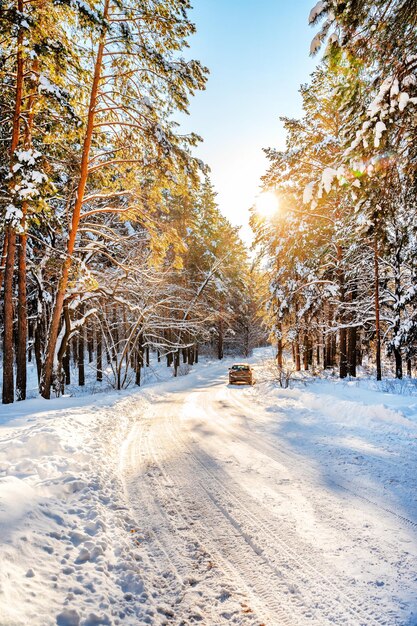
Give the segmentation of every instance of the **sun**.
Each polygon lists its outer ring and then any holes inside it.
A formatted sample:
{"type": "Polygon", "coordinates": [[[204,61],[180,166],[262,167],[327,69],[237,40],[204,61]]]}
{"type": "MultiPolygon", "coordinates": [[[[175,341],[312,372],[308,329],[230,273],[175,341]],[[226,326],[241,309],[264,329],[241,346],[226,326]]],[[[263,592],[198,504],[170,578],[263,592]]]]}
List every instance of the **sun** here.
{"type": "Polygon", "coordinates": [[[263,217],[268,218],[272,217],[279,209],[279,205],[278,198],[275,192],[271,191],[267,191],[260,194],[257,198],[255,203],[256,209],[259,215],[263,217]]]}

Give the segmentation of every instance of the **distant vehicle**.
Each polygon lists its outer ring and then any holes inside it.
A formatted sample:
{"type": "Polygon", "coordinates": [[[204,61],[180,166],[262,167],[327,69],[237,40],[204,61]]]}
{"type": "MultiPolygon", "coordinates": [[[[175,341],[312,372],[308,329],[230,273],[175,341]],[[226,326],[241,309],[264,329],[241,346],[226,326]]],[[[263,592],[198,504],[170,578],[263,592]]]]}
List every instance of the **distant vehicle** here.
{"type": "Polygon", "coordinates": [[[237,384],[239,383],[252,385],[256,383],[253,371],[249,364],[245,363],[235,363],[229,369],[229,384],[237,384]]]}

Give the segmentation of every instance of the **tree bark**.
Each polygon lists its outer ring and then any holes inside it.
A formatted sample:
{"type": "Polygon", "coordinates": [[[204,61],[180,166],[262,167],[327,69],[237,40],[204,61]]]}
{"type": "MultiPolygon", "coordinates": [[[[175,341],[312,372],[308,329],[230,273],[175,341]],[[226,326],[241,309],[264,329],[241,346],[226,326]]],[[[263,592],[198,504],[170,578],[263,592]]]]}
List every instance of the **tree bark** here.
{"type": "Polygon", "coordinates": [[[102,351],[102,339],[101,328],[98,328],[96,332],[96,378],[97,382],[102,382],[103,378],[102,351]]]}
{"type": "Polygon", "coordinates": [[[174,377],[177,377],[178,371],[178,369],[180,365],[180,353],[179,349],[177,349],[173,356],[174,366],[174,377]]]}
{"type": "MultiPolygon", "coordinates": [[[[85,386],[85,375],[84,352],[84,336],[85,330],[83,326],[80,326],[78,333],[78,348],[77,352],[78,370],[78,386],[85,386]]],[[[84,312],[84,308],[83,305],[80,305],[80,316],[82,316],[84,312]]]]}
{"type": "Polygon", "coordinates": [[[3,404],[13,403],[14,399],[14,361],[13,338],[13,323],[14,319],[13,304],[13,283],[16,234],[9,226],[7,235],[8,237],[8,251],[6,263],[4,282],[4,326],[3,349],[3,377],[2,400],[3,404]]]}
{"type": "MultiPolygon", "coordinates": [[[[99,85],[101,77],[104,50],[106,38],[106,26],[103,26],[98,45],[87,120],[87,126],[84,140],[80,171],[80,176],[72,216],[71,227],[67,244],[66,257],[63,264],[50,325],[47,347],[41,382],[41,394],[44,398],[49,399],[53,376],[54,359],[63,304],[69,278],[69,274],[72,262],[72,255],[74,251],[88,175],[88,164],[92,141],[99,85]]],[[[109,0],[105,0],[103,14],[104,23],[108,20],[109,6],[109,0]]]]}
{"type": "MultiPolygon", "coordinates": [[[[28,330],[27,311],[27,245],[26,222],[27,216],[28,204],[25,200],[22,204],[21,233],[19,236],[18,259],[18,308],[17,306],[18,320],[17,337],[18,337],[16,361],[16,394],[17,400],[22,400],[26,399],[27,375],[27,363],[26,359],[28,330]]],[[[32,147],[32,133],[34,118],[34,105],[38,90],[38,86],[36,82],[35,88],[31,93],[28,100],[27,111],[27,118],[25,132],[25,149],[32,147]]],[[[39,64],[37,59],[33,63],[33,69],[37,77],[38,74],[39,64]]]]}
{"type": "Polygon", "coordinates": [[[222,319],[219,320],[218,329],[218,346],[217,355],[219,360],[223,359],[224,354],[223,341],[223,323],[222,319]]]}
{"type": "Polygon", "coordinates": [[[294,342],[295,362],[296,370],[297,372],[301,371],[301,365],[300,348],[298,338],[297,336],[295,343],[294,342]]]}
{"type": "MultiPolygon", "coordinates": [[[[22,232],[19,236],[18,263],[18,305],[17,309],[18,317],[18,322],[17,333],[18,339],[16,359],[16,400],[22,400],[26,399],[27,376],[27,365],[26,361],[27,341],[27,277],[26,256],[27,234],[22,232]]],[[[24,221],[23,226],[25,227],[24,221]]]]}
{"type": "Polygon", "coordinates": [[[356,368],[357,356],[356,352],[357,336],[357,327],[351,327],[348,329],[347,348],[347,370],[349,375],[356,378],[356,368]]]}
{"type": "Polygon", "coordinates": [[[303,348],[303,366],[305,371],[308,371],[309,367],[309,341],[307,333],[304,333],[303,348]]]}
{"type": "Polygon", "coordinates": [[[283,358],[282,337],[282,325],[280,321],[278,324],[278,329],[277,350],[277,365],[281,370],[283,366],[283,358]]]}
{"type": "Polygon", "coordinates": [[[71,384],[70,362],[70,345],[68,342],[62,362],[64,375],[65,385],[67,385],[71,384]]]}
{"type": "Polygon", "coordinates": [[[402,360],[401,349],[399,348],[394,348],[393,351],[395,359],[395,376],[398,380],[403,378],[403,369],[402,360]]]}
{"type": "Polygon", "coordinates": [[[412,376],[412,363],[410,358],[407,358],[407,376],[411,378],[412,376]]]}
{"type": "Polygon", "coordinates": [[[339,331],[339,359],[340,357],[339,366],[339,375],[341,379],[347,377],[347,335],[346,328],[341,328],[339,331]]]}
{"type": "MultiPolygon", "coordinates": [[[[4,326],[3,349],[3,375],[2,402],[6,404],[14,402],[14,361],[13,338],[13,286],[16,240],[15,225],[9,224],[5,230],[5,248],[7,252],[4,274],[4,296],[3,319],[4,326]]],[[[24,78],[24,68],[23,49],[24,29],[20,26],[18,31],[17,40],[16,63],[16,86],[11,143],[10,148],[10,168],[13,168],[13,158],[20,139],[20,125],[24,78]]],[[[23,0],[18,0],[17,9],[19,13],[23,15],[24,7],[23,0]]]]}
{"type": "Polygon", "coordinates": [[[5,231],[4,237],[2,254],[0,258],[0,293],[3,285],[3,281],[7,256],[7,252],[8,240],[7,234],[5,231]]]}
{"type": "Polygon", "coordinates": [[[94,358],[94,331],[90,324],[88,324],[87,327],[87,339],[88,357],[89,363],[92,363],[94,358]]]}
{"type": "Polygon", "coordinates": [[[375,233],[374,242],[374,266],[375,288],[375,323],[376,345],[376,366],[377,374],[376,378],[378,381],[382,379],[381,354],[380,322],[380,314],[379,291],[379,272],[378,251],[378,247],[377,236],[375,233]]]}

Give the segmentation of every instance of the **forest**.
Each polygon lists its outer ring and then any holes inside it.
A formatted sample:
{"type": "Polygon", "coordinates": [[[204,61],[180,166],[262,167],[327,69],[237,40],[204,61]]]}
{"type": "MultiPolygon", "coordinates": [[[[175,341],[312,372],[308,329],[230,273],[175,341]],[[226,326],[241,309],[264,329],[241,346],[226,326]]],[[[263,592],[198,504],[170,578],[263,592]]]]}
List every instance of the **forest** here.
{"type": "Polygon", "coordinates": [[[263,179],[264,192],[274,198],[280,208],[266,217],[253,210],[251,219],[261,256],[264,260],[269,282],[268,317],[277,343],[278,365],[282,366],[284,353],[290,352],[296,369],[332,368],[342,378],[356,375],[358,366],[367,365],[379,381],[383,375],[399,377],[415,375],[417,351],[417,207],[416,203],[417,115],[417,4],[409,0],[340,1],[325,0],[312,7],[309,20],[316,33],[311,44],[311,54],[324,53],[310,83],[301,87],[303,114],[301,119],[281,118],[288,135],[285,150],[266,149],[269,167],[263,179]]]}
{"type": "Polygon", "coordinates": [[[285,150],[265,149],[270,166],[262,179],[263,192],[274,196],[280,209],[266,216],[252,208],[253,250],[248,252],[236,228],[220,213],[208,166],[193,155],[200,136],[182,133],[175,115],[187,112],[192,95],[205,88],[209,70],[197,60],[186,59],[189,37],[196,29],[189,17],[189,0],[7,0],[1,3],[0,24],[1,195],[0,200],[0,321],[2,333],[2,401],[6,404],[27,398],[28,368],[35,369],[41,397],[61,395],[76,375],[79,386],[85,385],[86,369],[118,389],[141,382],[141,373],[149,364],[150,352],[177,374],[181,364],[193,365],[203,349],[221,359],[226,352],[247,356],[270,337],[277,349],[277,368],[292,357],[296,371],[330,367],[343,378],[356,375],[358,365],[368,364],[379,381],[383,375],[415,375],[417,348],[417,210],[416,201],[417,7],[414,0],[320,0],[308,18],[315,32],[310,53],[322,56],[309,84],[301,87],[303,118],[282,118],[288,137],[285,150]]]}
{"type": "Polygon", "coordinates": [[[200,137],[181,134],[174,114],[187,112],[191,95],[205,87],[208,71],[200,62],[182,57],[194,28],[188,17],[189,2],[184,0],[101,2],[20,0],[1,5],[0,28],[2,34],[0,71],[1,91],[1,255],[3,403],[26,399],[28,366],[36,369],[40,394],[45,398],[63,393],[75,374],[81,387],[85,384],[87,366],[99,383],[105,379],[118,389],[141,382],[141,370],[148,365],[150,351],[166,362],[176,375],[181,362],[191,365],[198,360],[199,345],[204,345],[222,359],[225,348],[246,354],[266,335],[259,322],[256,272],[236,229],[220,213],[207,167],[191,154],[200,137]]]}

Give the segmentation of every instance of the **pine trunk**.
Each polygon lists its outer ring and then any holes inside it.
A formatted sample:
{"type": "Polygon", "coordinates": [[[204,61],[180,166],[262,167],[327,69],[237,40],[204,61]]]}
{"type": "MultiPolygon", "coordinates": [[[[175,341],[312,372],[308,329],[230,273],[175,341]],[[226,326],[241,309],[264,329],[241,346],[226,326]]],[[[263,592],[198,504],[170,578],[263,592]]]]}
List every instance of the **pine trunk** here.
{"type": "Polygon", "coordinates": [[[339,374],[340,378],[347,378],[347,335],[346,328],[341,328],[339,332],[339,374]]]}
{"type": "Polygon", "coordinates": [[[224,354],[223,349],[223,324],[222,320],[219,321],[218,330],[218,338],[217,355],[219,360],[223,359],[224,354]]]}
{"type": "Polygon", "coordinates": [[[375,323],[376,345],[376,365],[377,375],[376,377],[378,381],[382,379],[381,354],[380,322],[380,314],[379,291],[379,272],[378,251],[378,247],[377,238],[375,234],[374,245],[374,267],[375,289],[375,323]]]}
{"type": "Polygon", "coordinates": [[[62,362],[63,369],[64,375],[65,385],[70,385],[71,383],[70,362],[70,346],[68,342],[66,349],[62,362]]]}
{"type": "Polygon", "coordinates": [[[4,311],[3,362],[3,377],[2,400],[3,404],[13,403],[14,399],[14,361],[13,338],[13,324],[14,320],[13,303],[13,283],[15,254],[16,234],[10,226],[6,231],[8,239],[6,265],[4,279],[4,311]]]}
{"type": "Polygon", "coordinates": [[[22,400],[26,399],[27,376],[27,364],[26,360],[27,342],[27,287],[26,282],[27,278],[26,255],[27,235],[24,233],[19,236],[18,261],[18,308],[17,306],[18,320],[17,335],[18,339],[16,359],[16,396],[17,400],[22,400]]]}
{"type": "Polygon", "coordinates": [[[277,365],[281,370],[283,366],[283,358],[282,337],[282,326],[280,322],[278,325],[278,332],[279,334],[277,342],[277,365]]]}
{"type": "MultiPolygon", "coordinates": [[[[75,245],[88,175],[88,164],[92,142],[98,91],[101,77],[104,49],[106,38],[107,27],[103,26],[98,46],[88,112],[86,133],[84,140],[80,171],[80,175],[72,217],[71,228],[67,244],[66,257],[62,268],[50,325],[47,347],[41,382],[41,394],[44,398],[49,399],[54,373],[53,369],[56,346],[64,300],[69,278],[72,256],[75,245]]],[[[107,21],[109,10],[109,0],[105,0],[102,20],[107,21]]]]}
{"type": "Polygon", "coordinates": [[[357,355],[356,351],[357,337],[357,327],[351,327],[348,329],[347,348],[347,366],[348,374],[353,377],[356,377],[356,371],[357,355]]]}
{"type": "Polygon", "coordinates": [[[403,378],[403,370],[402,359],[401,350],[398,348],[394,348],[393,353],[394,353],[395,361],[395,376],[398,380],[403,378]]]}
{"type": "Polygon", "coordinates": [[[408,358],[407,361],[407,376],[411,378],[412,376],[412,363],[410,358],[408,358]]]}
{"type": "MultiPolygon", "coordinates": [[[[78,366],[78,386],[85,386],[85,376],[84,353],[84,337],[85,331],[84,327],[79,327],[78,342],[77,356],[78,366]]],[[[82,316],[84,312],[84,308],[83,305],[80,305],[80,315],[82,316]]]]}
{"type": "Polygon", "coordinates": [[[103,378],[102,351],[102,341],[101,328],[98,328],[96,332],[96,378],[97,382],[102,382],[103,378]]]}
{"type": "Polygon", "coordinates": [[[307,333],[304,333],[303,350],[303,366],[305,371],[308,371],[309,367],[309,341],[307,333]]]}
{"type": "Polygon", "coordinates": [[[8,238],[6,233],[4,233],[3,247],[2,254],[0,258],[0,294],[2,289],[5,270],[6,261],[7,257],[7,252],[8,238]]]}
{"type": "MultiPolygon", "coordinates": [[[[3,349],[3,377],[2,400],[4,404],[12,403],[14,399],[14,361],[13,338],[13,286],[16,240],[15,225],[9,224],[5,230],[5,242],[3,252],[7,251],[4,275],[4,297],[3,320],[4,326],[3,349]]],[[[17,38],[16,63],[16,88],[14,106],[12,133],[10,148],[10,167],[13,168],[13,158],[20,139],[20,125],[24,77],[23,43],[24,35],[24,27],[19,27],[17,38]]],[[[23,0],[18,0],[17,5],[18,13],[22,15],[24,10],[23,0]]]]}
{"type": "Polygon", "coordinates": [[[296,370],[297,372],[301,371],[301,366],[300,347],[298,339],[298,337],[294,344],[295,364],[296,370]]]}

